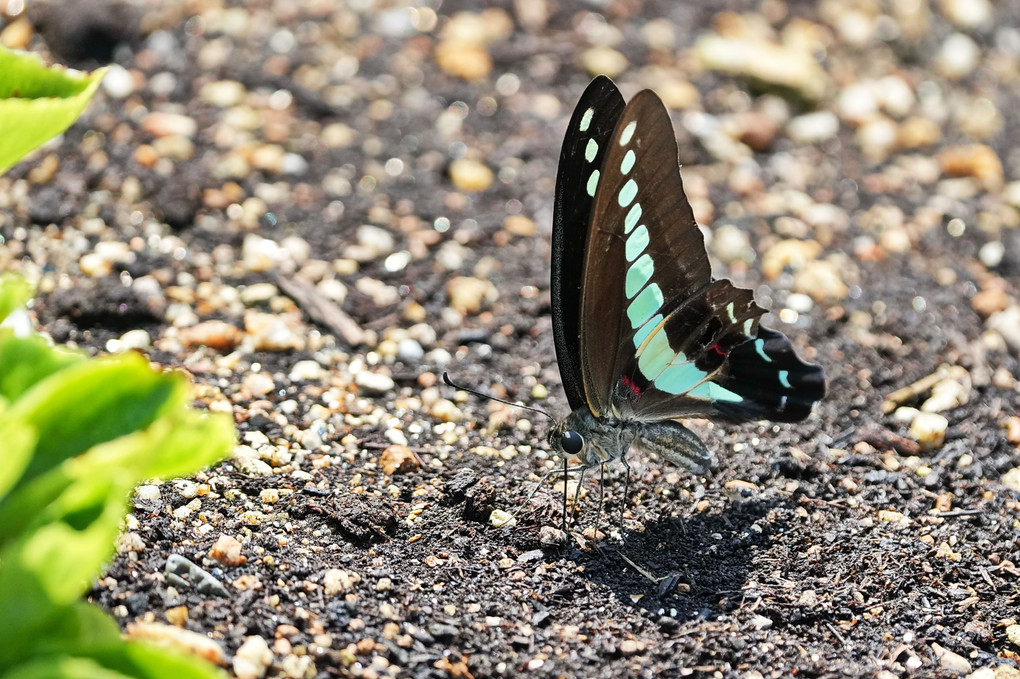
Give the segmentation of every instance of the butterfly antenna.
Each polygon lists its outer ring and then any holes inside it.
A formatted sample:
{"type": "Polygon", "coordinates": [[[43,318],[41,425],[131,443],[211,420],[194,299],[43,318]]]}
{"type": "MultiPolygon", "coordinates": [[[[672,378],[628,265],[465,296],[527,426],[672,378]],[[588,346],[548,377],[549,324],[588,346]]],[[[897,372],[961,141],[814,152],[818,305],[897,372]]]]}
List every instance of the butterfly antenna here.
{"type": "Polygon", "coordinates": [[[484,399],[498,402],[519,408],[542,414],[551,420],[556,420],[553,416],[545,411],[535,407],[513,402],[490,395],[481,392],[458,384],[454,382],[449,378],[448,373],[443,372],[443,380],[447,385],[459,390],[461,390],[484,399]]]}

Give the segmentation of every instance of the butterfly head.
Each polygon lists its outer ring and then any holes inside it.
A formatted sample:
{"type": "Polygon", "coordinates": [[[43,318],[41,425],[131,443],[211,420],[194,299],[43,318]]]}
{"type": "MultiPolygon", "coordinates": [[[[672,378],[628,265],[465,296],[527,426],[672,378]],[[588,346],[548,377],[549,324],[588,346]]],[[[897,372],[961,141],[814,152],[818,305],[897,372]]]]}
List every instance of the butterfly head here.
{"type": "Polygon", "coordinates": [[[596,417],[585,405],[574,410],[570,415],[556,422],[548,434],[548,442],[553,449],[570,457],[579,457],[583,466],[592,467],[623,456],[633,441],[634,435],[624,422],[610,417],[596,417]]]}

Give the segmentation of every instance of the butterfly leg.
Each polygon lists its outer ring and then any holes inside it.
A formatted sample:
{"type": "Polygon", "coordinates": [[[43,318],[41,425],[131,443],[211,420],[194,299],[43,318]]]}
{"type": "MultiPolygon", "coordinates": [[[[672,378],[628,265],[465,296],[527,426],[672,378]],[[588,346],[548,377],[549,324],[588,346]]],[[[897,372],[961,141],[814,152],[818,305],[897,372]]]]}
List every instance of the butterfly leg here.
{"type": "MultiPolygon", "coordinates": [[[[553,469],[544,474],[536,484],[525,500],[506,522],[515,519],[522,510],[529,504],[531,500],[538,491],[551,476],[560,474],[564,475],[564,480],[569,473],[579,471],[583,472],[586,467],[580,466],[570,468],[567,464],[567,458],[564,456],[564,465],[563,469],[553,469]]],[[[565,483],[564,490],[564,531],[566,528],[566,517],[567,513],[566,508],[567,489],[565,483]]]]}
{"type": "MultiPolygon", "coordinates": [[[[571,512],[571,519],[576,525],[576,519],[577,507],[580,491],[582,487],[585,473],[589,467],[586,466],[580,467],[580,471],[577,488],[575,494],[573,505],[571,512]]],[[[565,483],[565,488],[564,492],[567,492],[565,483]]]]}
{"type": "Polygon", "coordinates": [[[599,464],[600,472],[600,494],[593,538],[597,541],[600,524],[604,501],[605,477],[605,463],[599,464]]]}
{"type": "Polygon", "coordinates": [[[623,493],[621,501],[620,518],[620,529],[621,535],[623,534],[624,518],[624,514],[627,500],[629,496],[629,488],[631,473],[631,469],[624,454],[620,459],[625,469],[625,477],[623,493]]]}

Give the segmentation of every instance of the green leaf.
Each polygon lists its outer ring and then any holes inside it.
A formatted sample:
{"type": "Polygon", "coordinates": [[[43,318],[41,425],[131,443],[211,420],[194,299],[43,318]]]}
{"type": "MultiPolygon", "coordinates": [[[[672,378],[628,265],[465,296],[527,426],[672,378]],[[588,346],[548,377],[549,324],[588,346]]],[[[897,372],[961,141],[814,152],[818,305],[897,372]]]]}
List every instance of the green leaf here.
{"type": "Polygon", "coordinates": [[[32,286],[20,276],[8,272],[0,276],[0,321],[4,320],[12,311],[25,305],[32,296],[32,286]]]}
{"type": "Polygon", "coordinates": [[[6,418],[0,412],[0,441],[4,441],[4,447],[0,462],[0,507],[3,503],[3,500],[7,493],[14,485],[30,461],[36,442],[36,430],[20,421],[6,418]]]}
{"type": "Polygon", "coordinates": [[[85,360],[84,355],[66,348],[54,346],[38,334],[23,338],[15,336],[12,332],[0,330],[0,395],[10,401],[14,401],[38,382],[72,364],[85,360]]]}
{"type": "Polygon", "coordinates": [[[35,385],[10,405],[4,413],[4,417],[20,419],[37,430],[39,438],[35,453],[20,481],[27,482],[64,461],[94,446],[144,428],[174,408],[186,403],[188,387],[184,376],[176,373],[161,374],[151,369],[143,357],[134,353],[83,361],[66,367],[35,385]]]}
{"type": "Polygon", "coordinates": [[[93,659],[64,656],[38,658],[23,664],[4,674],[4,679],[39,679],[44,677],[48,679],[132,679],[132,675],[107,669],[93,659]]]}
{"type": "Polygon", "coordinates": [[[6,171],[26,154],[67,129],[79,116],[95,92],[106,71],[101,69],[87,75],[57,67],[46,67],[39,58],[32,54],[0,48],[0,73],[4,74],[0,82],[0,172],[6,171]]]}

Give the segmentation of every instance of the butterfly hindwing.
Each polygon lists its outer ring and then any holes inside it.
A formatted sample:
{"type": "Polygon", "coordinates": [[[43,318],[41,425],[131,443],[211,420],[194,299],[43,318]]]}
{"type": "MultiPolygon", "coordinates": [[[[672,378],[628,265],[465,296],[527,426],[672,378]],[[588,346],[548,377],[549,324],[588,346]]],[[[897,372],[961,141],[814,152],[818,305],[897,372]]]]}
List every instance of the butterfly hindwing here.
{"type": "Polygon", "coordinates": [[[563,383],[570,405],[574,409],[586,403],[581,367],[580,327],[581,291],[584,278],[585,253],[596,188],[612,134],[625,105],[623,97],[609,78],[600,75],[588,85],[572,115],[560,154],[555,197],[552,248],[551,300],[555,347],[563,383]]]}

